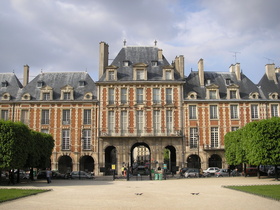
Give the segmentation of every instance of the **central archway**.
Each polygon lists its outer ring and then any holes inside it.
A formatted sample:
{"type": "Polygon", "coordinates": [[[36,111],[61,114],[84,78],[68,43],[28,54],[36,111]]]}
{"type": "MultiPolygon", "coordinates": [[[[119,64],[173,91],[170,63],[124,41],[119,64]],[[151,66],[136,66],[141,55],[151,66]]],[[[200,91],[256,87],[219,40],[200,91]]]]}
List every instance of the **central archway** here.
{"type": "Polygon", "coordinates": [[[130,156],[131,170],[132,174],[137,175],[135,174],[148,175],[150,174],[151,155],[150,148],[146,143],[142,142],[138,142],[131,147],[131,158],[130,156]]]}
{"type": "Polygon", "coordinates": [[[105,175],[111,175],[113,174],[112,165],[115,165],[116,170],[117,169],[116,165],[117,161],[116,152],[116,148],[113,146],[108,146],[105,150],[105,175]]]}
{"type": "Polygon", "coordinates": [[[167,165],[167,169],[168,171],[173,173],[175,174],[177,170],[176,169],[176,150],[174,146],[173,146],[170,145],[165,147],[164,158],[164,165],[165,163],[167,165]]]}
{"type": "Polygon", "coordinates": [[[87,155],[80,158],[80,169],[81,171],[92,172],[94,171],[94,161],[92,157],[87,155]]]}

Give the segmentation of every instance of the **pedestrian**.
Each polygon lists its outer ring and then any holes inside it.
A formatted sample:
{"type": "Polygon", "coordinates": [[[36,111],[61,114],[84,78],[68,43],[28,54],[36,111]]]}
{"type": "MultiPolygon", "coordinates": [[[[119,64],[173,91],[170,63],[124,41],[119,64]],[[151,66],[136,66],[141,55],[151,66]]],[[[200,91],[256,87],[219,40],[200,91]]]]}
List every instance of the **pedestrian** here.
{"type": "Polygon", "coordinates": [[[49,169],[48,167],[46,170],[46,177],[48,185],[50,182],[51,184],[51,177],[52,173],[49,169]]]}

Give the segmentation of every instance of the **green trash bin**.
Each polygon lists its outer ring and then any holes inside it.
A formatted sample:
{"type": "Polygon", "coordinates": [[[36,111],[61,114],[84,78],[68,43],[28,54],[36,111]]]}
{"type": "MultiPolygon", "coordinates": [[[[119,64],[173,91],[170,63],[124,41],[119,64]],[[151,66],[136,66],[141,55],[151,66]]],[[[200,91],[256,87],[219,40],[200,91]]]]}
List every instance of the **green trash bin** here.
{"type": "Polygon", "coordinates": [[[158,180],[159,178],[159,174],[155,173],[155,180],[158,180]]]}
{"type": "Polygon", "coordinates": [[[162,180],[162,176],[164,176],[162,174],[158,174],[159,176],[159,180],[162,180]]]}

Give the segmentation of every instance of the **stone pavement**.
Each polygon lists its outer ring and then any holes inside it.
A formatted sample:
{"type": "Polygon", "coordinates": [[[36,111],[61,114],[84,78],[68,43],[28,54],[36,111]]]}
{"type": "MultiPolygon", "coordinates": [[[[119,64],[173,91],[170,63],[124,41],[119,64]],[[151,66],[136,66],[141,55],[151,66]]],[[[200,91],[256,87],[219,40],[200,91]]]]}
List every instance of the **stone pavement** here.
{"type": "Polygon", "coordinates": [[[280,202],[274,200],[221,187],[227,185],[249,185],[278,184],[280,188],[280,182],[267,178],[259,179],[255,177],[226,177],[220,178],[212,177],[210,178],[189,178],[166,180],[152,180],[132,181],[120,180],[112,181],[111,178],[102,181],[98,178],[94,180],[52,180],[52,184],[47,184],[45,180],[39,180],[28,183],[24,183],[6,187],[13,188],[21,188],[52,189],[48,192],[11,201],[0,204],[0,209],[21,209],[28,210],[49,209],[53,210],[60,209],[117,209],[142,209],[140,210],[150,209],[154,210],[161,209],[205,209],[209,210],[214,209],[252,209],[256,210],[261,209],[272,210],[280,210],[280,202]]]}

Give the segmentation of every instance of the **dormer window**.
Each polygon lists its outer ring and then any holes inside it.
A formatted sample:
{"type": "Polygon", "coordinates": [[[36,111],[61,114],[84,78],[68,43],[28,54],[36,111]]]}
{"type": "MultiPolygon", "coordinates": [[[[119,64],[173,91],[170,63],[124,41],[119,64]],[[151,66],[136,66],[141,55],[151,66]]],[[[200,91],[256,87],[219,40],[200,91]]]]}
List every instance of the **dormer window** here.
{"type": "Polygon", "coordinates": [[[46,101],[53,100],[53,90],[50,86],[46,86],[42,88],[41,87],[40,100],[42,100],[46,101]]]}
{"type": "Polygon", "coordinates": [[[230,99],[236,99],[237,98],[236,93],[237,95],[237,91],[235,90],[230,90],[230,99]]]}
{"type": "Polygon", "coordinates": [[[152,61],[151,64],[152,62],[152,67],[154,67],[158,66],[158,61],[152,61]]]}
{"type": "Polygon", "coordinates": [[[217,99],[217,91],[215,90],[209,90],[209,99],[217,99]]]}
{"type": "Polygon", "coordinates": [[[74,88],[69,85],[66,86],[61,89],[61,98],[59,99],[64,100],[74,100],[74,88]]]}
{"type": "Polygon", "coordinates": [[[125,67],[129,66],[129,61],[123,61],[123,66],[125,67]]]}
{"type": "Polygon", "coordinates": [[[250,92],[249,98],[252,99],[259,99],[259,93],[255,92],[251,93],[250,92]]]}
{"type": "Polygon", "coordinates": [[[226,99],[240,99],[240,97],[239,86],[235,84],[232,84],[231,82],[231,84],[227,86],[227,95],[226,99]]]}
{"type": "Polygon", "coordinates": [[[22,96],[22,100],[30,100],[31,98],[30,94],[28,93],[27,93],[22,96]]]}
{"type": "Polygon", "coordinates": [[[115,72],[113,71],[109,71],[108,74],[108,80],[110,81],[114,81],[115,79],[115,72]]]}
{"type": "Polygon", "coordinates": [[[86,93],[84,97],[84,100],[91,100],[93,98],[92,93],[88,92],[90,93],[86,93]]]}
{"type": "Polygon", "coordinates": [[[11,97],[9,93],[4,93],[2,96],[2,100],[10,100],[11,97]]]}
{"type": "Polygon", "coordinates": [[[231,83],[231,79],[226,79],[226,85],[230,85],[231,83]]]}
{"type": "Polygon", "coordinates": [[[147,80],[147,67],[149,66],[143,63],[139,63],[134,65],[133,66],[133,79],[136,80],[147,80]]]}
{"type": "Polygon", "coordinates": [[[189,99],[197,99],[197,93],[195,92],[190,92],[187,97],[189,99]]]}
{"type": "Polygon", "coordinates": [[[8,82],[7,81],[3,81],[5,82],[2,82],[2,87],[7,87],[8,86],[8,82]]]}
{"type": "Polygon", "coordinates": [[[211,85],[211,80],[209,79],[206,80],[206,85],[211,85]]]}
{"type": "Polygon", "coordinates": [[[79,86],[82,87],[86,85],[86,82],[84,80],[80,80],[79,82],[79,86]]]}
{"type": "Polygon", "coordinates": [[[116,81],[117,79],[117,69],[118,67],[113,65],[109,65],[111,66],[106,67],[106,80],[109,81],[116,81]]]}
{"type": "Polygon", "coordinates": [[[209,99],[217,99],[221,98],[219,96],[219,86],[215,85],[216,84],[212,84],[205,87],[207,88],[206,91],[206,98],[209,99]]]}
{"type": "Polygon", "coordinates": [[[278,93],[274,92],[273,93],[269,93],[269,99],[277,100],[278,98],[278,93]]]}
{"type": "Polygon", "coordinates": [[[40,80],[40,81],[37,82],[37,87],[40,88],[44,86],[44,82],[40,80]]]}

